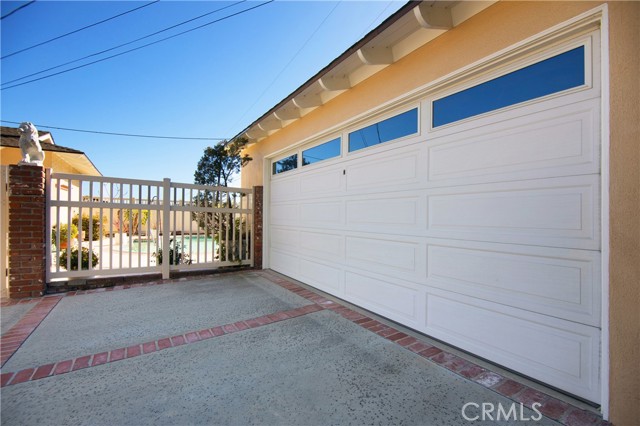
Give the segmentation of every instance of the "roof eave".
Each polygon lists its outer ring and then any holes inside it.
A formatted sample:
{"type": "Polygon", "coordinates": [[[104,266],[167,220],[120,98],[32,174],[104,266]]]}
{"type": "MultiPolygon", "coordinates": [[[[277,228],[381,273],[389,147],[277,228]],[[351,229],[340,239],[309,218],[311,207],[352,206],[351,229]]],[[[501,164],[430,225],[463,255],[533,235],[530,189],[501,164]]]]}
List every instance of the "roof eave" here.
{"type": "Polygon", "coordinates": [[[250,145],[266,138],[298,120],[315,109],[348,90],[427,43],[494,3],[497,0],[479,1],[462,1],[436,0],[434,1],[410,1],[299,87],[236,135],[234,139],[243,136],[248,139],[250,145]]]}

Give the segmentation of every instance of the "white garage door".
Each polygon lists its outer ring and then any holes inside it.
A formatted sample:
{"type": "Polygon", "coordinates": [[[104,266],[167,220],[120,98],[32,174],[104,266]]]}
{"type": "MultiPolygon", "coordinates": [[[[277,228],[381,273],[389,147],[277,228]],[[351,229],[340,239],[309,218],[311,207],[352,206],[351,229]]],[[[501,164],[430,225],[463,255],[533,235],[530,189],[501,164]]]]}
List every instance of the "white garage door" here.
{"type": "Polygon", "coordinates": [[[270,184],[268,267],[277,271],[528,376],[594,402],[600,401],[600,183],[600,86],[597,33],[527,57],[484,77],[434,94],[363,123],[351,125],[342,132],[274,158],[270,184]]]}

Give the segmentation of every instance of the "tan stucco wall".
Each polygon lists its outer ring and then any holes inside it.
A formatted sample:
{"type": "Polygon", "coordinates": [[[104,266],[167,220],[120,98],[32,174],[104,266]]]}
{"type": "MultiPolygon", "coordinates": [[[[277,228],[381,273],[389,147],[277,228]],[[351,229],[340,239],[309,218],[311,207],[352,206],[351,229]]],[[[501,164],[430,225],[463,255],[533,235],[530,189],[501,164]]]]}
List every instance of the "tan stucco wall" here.
{"type": "MultiPolygon", "coordinates": [[[[640,45],[640,2],[611,2],[609,6],[610,17],[611,143],[611,189],[610,212],[611,216],[610,309],[610,418],[616,425],[636,425],[640,416],[640,360],[638,351],[640,320],[640,234],[639,203],[640,135],[640,89],[638,84],[640,73],[638,49],[640,45]]],[[[263,185],[263,157],[285,148],[403,94],[562,22],[598,6],[601,2],[517,2],[503,1],[492,6],[409,55],[268,138],[250,147],[247,151],[254,159],[242,172],[242,186],[263,185]]]]}
{"type": "Polygon", "coordinates": [[[610,96],[610,274],[610,359],[611,365],[610,378],[611,418],[615,425],[638,425],[640,421],[640,218],[640,59],[639,53],[640,39],[640,2],[612,2],[610,6],[610,67],[611,71],[610,96]]]}
{"type": "MultiPolygon", "coordinates": [[[[74,167],[66,161],[62,160],[59,156],[52,152],[45,152],[44,168],[51,168],[54,172],[63,173],[82,174],[82,172],[74,167]]],[[[8,165],[17,164],[21,161],[22,157],[20,150],[21,149],[9,147],[0,147],[0,165],[8,165]]]]}

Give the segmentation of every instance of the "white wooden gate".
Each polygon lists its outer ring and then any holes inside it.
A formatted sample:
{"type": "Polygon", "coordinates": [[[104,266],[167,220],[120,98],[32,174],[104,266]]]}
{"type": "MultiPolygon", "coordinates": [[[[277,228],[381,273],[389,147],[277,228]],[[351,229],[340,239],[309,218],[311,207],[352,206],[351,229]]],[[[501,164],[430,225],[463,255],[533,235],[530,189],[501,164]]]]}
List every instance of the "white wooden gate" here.
{"type": "Polygon", "coordinates": [[[253,265],[252,251],[253,219],[253,190],[245,189],[174,183],[168,179],[153,181],[54,173],[47,176],[48,226],[51,231],[48,246],[49,265],[47,281],[82,277],[115,276],[156,272],[162,272],[164,278],[168,278],[171,270],[213,269],[225,266],[253,265]]]}

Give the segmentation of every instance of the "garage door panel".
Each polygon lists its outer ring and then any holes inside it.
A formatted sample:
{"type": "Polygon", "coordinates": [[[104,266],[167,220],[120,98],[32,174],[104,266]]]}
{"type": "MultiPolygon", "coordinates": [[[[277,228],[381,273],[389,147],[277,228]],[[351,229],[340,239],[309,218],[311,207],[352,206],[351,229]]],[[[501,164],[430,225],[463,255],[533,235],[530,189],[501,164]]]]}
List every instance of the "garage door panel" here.
{"type": "Polygon", "coordinates": [[[420,197],[415,195],[403,197],[399,197],[394,193],[387,193],[364,199],[351,198],[346,201],[346,222],[349,229],[366,231],[367,230],[378,231],[398,231],[411,234],[422,233],[426,224],[426,205],[424,196],[420,197]]]}
{"type": "Polygon", "coordinates": [[[320,201],[313,203],[300,203],[300,225],[304,227],[308,226],[315,227],[317,226],[333,228],[344,226],[344,203],[341,201],[320,201]]]}
{"type": "Polygon", "coordinates": [[[390,282],[388,279],[378,279],[358,273],[347,271],[345,275],[345,297],[352,302],[392,319],[398,321],[415,328],[419,326],[418,318],[419,289],[390,282]]]}
{"type": "Polygon", "coordinates": [[[418,183],[420,179],[419,169],[424,162],[424,156],[420,154],[420,150],[413,147],[411,150],[400,155],[384,152],[347,163],[345,167],[346,179],[346,187],[347,191],[378,190],[385,187],[404,186],[418,183]]]}
{"type": "Polygon", "coordinates": [[[426,245],[413,241],[397,241],[385,239],[347,236],[346,241],[346,257],[348,265],[370,271],[401,278],[408,279],[414,282],[424,282],[426,263],[426,245]]]}
{"type": "Polygon", "coordinates": [[[521,117],[506,122],[464,132],[448,137],[429,140],[429,165],[428,170],[429,182],[431,186],[472,183],[503,181],[597,173],[599,169],[598,145],[599,141],[599,98],[576,105],[569,105],[536,114],[529,117],[521,117]]]}
{"type": "Polygon", "coordinates": [[[322,233],[306,231],[301,231],[300,236],[300,252],[309,255],[314,256],[320,259],[328,260],[336,262],[340,262],[344,257],[344,236],[337,234],[322,233]]]}
{"type": "Polygon", "coordinates": [[[270,242],[271,247],[282,250],[297,250],[300,245],[300,240],[299,231],[287,228],[277,227],[273,226],[275,227],[271,227],[270,242]]]}
{"type": "Polygon", "coordinates": [[[339,195],[344,192],[344,181],[343,170],[342,168],[338,169],[332,168],[334,169],[322,169],[300,175],[300,186],[301,190],[300,197],[303,198],[319,196],[335,195],[339,195]]]}
{"type": "Polygon", "coordinates": [[[453,299],[443,293],[439,294],[428,293],[427,297],[426,320],[426,332],[434,337],[439,338],[478,355],[491,359],[505,366],[519,371],[526,375],[564,389],[574,394],[593,401],[599,400],[598,362],[599,344],[599,329],[544,317],[511,310],[505,307],[482,302],[469,298],[453,299]]]}
{"type": "Polygon", "coordinates": [[[474,246],[457,245],[453,241],[450,245],[429,244],[428,249],[428,285],[461,294],[593,326],[599,326],[601,322],[598,295],[601,291],[599,271],[600,256],[598,252],[532,247],[478,244],[474,246]]]}
{"type": "Polygon", "coordinates": [[[293,226],[297,225],[299,221],[298,209],[298,204],[294,203],[277,204],[273,203],[271,204],[270,221],[270,225],[293,226]]]}
{"type": "Polygon", "coordinates": [[[333,294],[339,297],[344,297],[344,274],[342,269],[330,264],[323,263],[313,260],[302,258],[300,261],[300,280],[301,280],[328,293],[333,294]]]}
{"type": "Polygon", "coordinates": [[[455,187],[445,190],[435,190],[428,195],[428,236],[494,242],[503,242],[532,245],[599,250],[597,197],[599,186],[598,176],[582,176],[577,177],[518,182],[507,184],[493,184],[459,187],[455,187]]]}
{"type": "Polygon", "coordinates": [[[294,278],[297,279],[299,278],[298,258],[295,254],[291,253],[287,253],[283,251],[276,249],[272,248],[270,251],[270,256],[269,261],[272,269],[294,278]]]}
{"type": "Polygon", "coordinates": [[[271,182],[270,190],[271,194],[270,195],[272,202],[279,202],[297,200],[300,196],[300,182],[297,176],[274,179],[271,182]]]}

